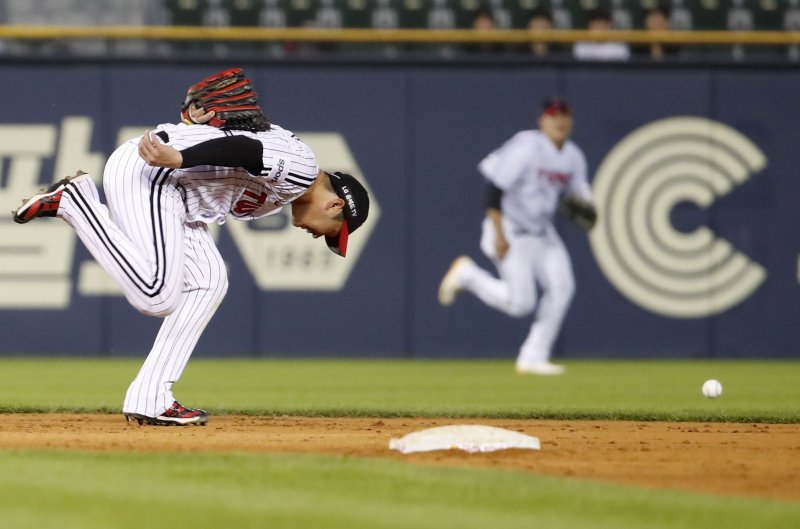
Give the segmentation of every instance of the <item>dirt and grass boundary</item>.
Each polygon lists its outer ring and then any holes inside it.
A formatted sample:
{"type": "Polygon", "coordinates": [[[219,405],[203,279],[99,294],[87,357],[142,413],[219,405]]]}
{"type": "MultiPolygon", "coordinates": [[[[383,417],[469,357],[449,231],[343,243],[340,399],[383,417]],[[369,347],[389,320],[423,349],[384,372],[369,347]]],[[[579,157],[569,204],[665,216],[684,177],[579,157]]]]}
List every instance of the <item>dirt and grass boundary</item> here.
{"type": "Polygon", "coordinates": [[[790,424],[576,420],[398,418],[361,417],[355,418],[279,416],[213,416],[206,427],[149,427],[126,423],[120,414],[17,413],[0,415],[0,449],[163,452],[192,452],[308,453],[391,459],[415,464],[498,468],[539,474],[601,481],[653,488],[664,488],[711,494],[800,502],[800,424],[790,424]],[[469,454],[456,450],[404,455],[388,448],[389,440],[417,430],[449,424],[482,424],[505,428],[541,438],[541,451],[507,450],[482,454],[469,454]]]}

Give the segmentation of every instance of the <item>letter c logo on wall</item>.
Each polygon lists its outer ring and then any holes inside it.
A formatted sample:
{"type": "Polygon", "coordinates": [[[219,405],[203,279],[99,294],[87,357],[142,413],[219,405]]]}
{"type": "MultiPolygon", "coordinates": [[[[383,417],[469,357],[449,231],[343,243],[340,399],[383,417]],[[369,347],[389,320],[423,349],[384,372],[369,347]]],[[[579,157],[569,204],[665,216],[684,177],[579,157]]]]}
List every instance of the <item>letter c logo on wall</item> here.
{"type": "Polygon", "coordinates": [[[606,156],[594,179],[594,195],[600,214],[598,224],[591,233],[590,241],[596,260],[610,282],[631,301],[657,314],[678,318],[700,318],[720,313],[747,299],[767,277],[765,269],[734,249],[729,242],[719,238],[705,225],[689,233],[677,230],[669,220],[674,206],[685,201],[705,209],[766,166],[766,157],[756,145],[736,130],[722,123],[699,117],[676,117],[653,122],[630,133],[606,156]]]}

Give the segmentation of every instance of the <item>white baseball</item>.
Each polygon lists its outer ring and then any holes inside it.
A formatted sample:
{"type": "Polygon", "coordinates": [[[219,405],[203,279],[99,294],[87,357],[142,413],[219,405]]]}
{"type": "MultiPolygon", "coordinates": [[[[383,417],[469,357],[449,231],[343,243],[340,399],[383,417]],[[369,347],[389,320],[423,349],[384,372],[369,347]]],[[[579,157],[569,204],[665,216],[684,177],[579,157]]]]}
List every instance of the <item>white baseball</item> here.
{"type": "Polygon", "coordinates": [[[702,392],[705,397],[710,398],[716,398],[721,396],[723,389],[721,383],[717,380],[712,379],[705,381],[702,387],[702,392]]]}

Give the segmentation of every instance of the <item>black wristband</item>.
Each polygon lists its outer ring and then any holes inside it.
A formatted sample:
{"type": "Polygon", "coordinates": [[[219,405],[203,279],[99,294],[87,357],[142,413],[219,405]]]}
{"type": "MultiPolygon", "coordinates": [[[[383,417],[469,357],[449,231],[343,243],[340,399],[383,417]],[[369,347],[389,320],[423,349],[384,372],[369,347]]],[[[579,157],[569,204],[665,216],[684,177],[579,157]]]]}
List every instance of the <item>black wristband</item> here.
{"type": "Polygon", "coordinates": [[[501,201],[503,193],[501,189],[498,188],[493,184],[490,181],[486,189],[485,198],[485,205],[487,209],[492,209],[501,210],[501,201]]]}

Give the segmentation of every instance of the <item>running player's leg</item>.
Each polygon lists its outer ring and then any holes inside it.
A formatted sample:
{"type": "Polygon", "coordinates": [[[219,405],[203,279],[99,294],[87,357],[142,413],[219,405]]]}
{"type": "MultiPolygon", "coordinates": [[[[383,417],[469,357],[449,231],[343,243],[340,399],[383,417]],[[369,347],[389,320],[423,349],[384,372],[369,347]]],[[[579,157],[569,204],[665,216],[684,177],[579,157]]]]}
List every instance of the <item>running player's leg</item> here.
{"type": "Polygon", "coordinates": [[[536,294],[532,264],[534,239],[528,236],[520,236],[507,230],[506,236],[511,246],[502,260],[495,257],[495,230],[491,221],[486,220],[483,224],[481,247],[483,251],[496,264],[500,278],[495,277],[485,270],[471,263],[463,268],[460,279],[462,288],[471,292],[487,305],[514,317],[522,317],[531,313],[534,307],[536,294]]]}
{"type": "Polygon", "coordinates": [[[225,264],[217,249],[206,223],[187,223],[185,227],[185,284],[177,310],[165,318],[154,344],[137,376],[128,389],[123,409],[124,413],[133,413],[151,417],[159,416],[176,400],[172,392],[172,385],[178,381],[201,335],[226,293],[228,284],[225,264]]]}
{"type": "Polygon", "coordinates": [[[537,364],[549,361],[552,350],[575,291],[575,282],[570,258],[562,240],[551,226],[538,252],[536,271],[536,280],[541,288],[541,295],[536,312],[536,316],[529,333],[521,348],[518,363],[526,365],[537,364]]]}
{"type": "Polygon", "coordinates": [[[175,310],[183,285],[183,221],[185,217],[185,208],[179,191],[169,183],[169,171],[147,166],[139,157],[134,145],[116,150],[106,164],[104,182],[109,208],[101,203],[94,183],[89,178],[79,178],[66,186],[58,212],[74,229],[93,256],[122,289],[129,302],[140,311],[148,315],[163,316],[175,310]]]}

